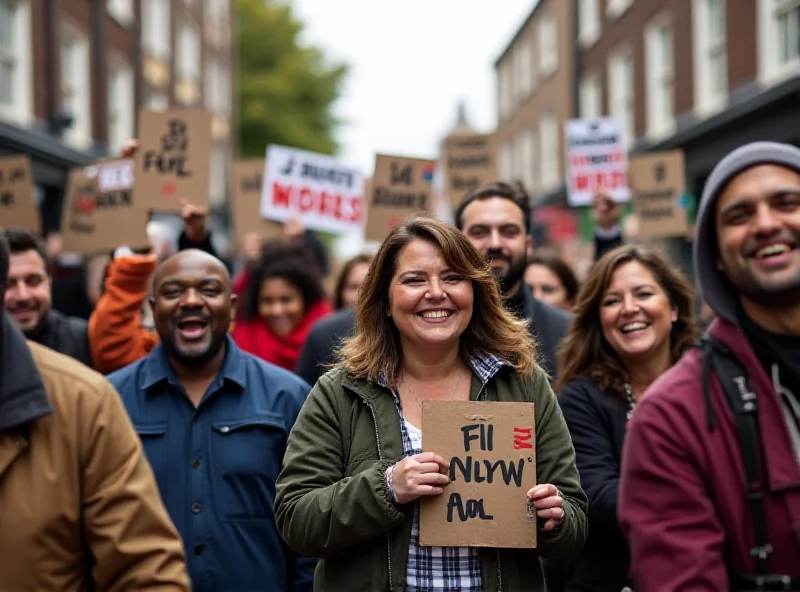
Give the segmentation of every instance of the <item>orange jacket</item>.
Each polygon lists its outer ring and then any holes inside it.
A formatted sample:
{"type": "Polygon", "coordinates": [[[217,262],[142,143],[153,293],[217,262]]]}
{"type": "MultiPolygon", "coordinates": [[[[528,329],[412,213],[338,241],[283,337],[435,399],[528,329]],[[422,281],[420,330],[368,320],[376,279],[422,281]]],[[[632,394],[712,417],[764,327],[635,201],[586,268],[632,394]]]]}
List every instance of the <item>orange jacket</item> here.
{"type": "Polygon", "coordinates": [[[141,326],[141,309],[150,292],[151,276],[157,265],[156,255],[130,255],[116,258],[109,263],[108,275],[105,281],[105,290],[98,300],[89,322],[89,339],[92,357],[96,371],[106,374],[113,372],[148,355],[158,342],[158,337],[155,333],[141,326]]]}

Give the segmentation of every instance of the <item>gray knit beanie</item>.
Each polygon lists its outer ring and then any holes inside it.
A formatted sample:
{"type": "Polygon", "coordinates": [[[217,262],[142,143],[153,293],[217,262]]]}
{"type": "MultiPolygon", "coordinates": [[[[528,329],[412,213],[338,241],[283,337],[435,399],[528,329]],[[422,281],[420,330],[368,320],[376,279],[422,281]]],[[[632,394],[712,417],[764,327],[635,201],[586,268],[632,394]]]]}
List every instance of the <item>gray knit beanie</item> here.
{"type": "Polygon", "coordinates": [[[800,149],[792,145],[773,142],[754,142],[740,147],[729,154],[715,167],[706,184],[700,201],[696,224],[696,234],[694,246],[694,264],[695,274],[702,296],[716,314],[732,322],[737,323],[736,315],[738,295],[722,271],[717,268],[718,249],[715,225],[715,202],[728,183],[738,174],[754,166],[766,164],[782,165],[800,173],[800,149]]]}

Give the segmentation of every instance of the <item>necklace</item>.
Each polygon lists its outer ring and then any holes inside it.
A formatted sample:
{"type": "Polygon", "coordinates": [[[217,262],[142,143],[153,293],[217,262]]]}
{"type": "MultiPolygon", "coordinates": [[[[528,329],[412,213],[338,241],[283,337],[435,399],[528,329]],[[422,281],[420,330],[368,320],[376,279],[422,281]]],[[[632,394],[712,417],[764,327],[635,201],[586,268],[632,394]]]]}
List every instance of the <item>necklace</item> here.
{"type": "MultiPolygon", "coordinates": [[[[406,379],[406,374],[404,370],[402,378],[402,381],[409,393],[416,402],[421,410],[422,406],[422,401],[414,393],[406,379]]],[[[457,380],[455,380],[450,392],[449,396],[445,400],[452,400],[455,394],[457,387],[460,383],[463,373],[459,373],[457,380]]]]}
{"type": "Polygon", "coordinates": [[[627,415],[627,419],[628,423],[632,419],[637,402],[633,394],[632,389],[629,383],[624,383],[624,391],[625,395],[629,408],[627,415]]]}

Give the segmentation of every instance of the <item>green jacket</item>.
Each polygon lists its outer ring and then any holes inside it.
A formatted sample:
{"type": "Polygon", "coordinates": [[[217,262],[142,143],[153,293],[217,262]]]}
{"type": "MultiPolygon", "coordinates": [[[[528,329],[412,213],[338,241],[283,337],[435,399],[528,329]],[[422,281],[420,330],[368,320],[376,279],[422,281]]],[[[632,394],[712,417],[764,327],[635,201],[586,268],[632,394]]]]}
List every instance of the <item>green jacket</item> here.
{"type": "MultiPolygon", "coordinates": [[[[340,368],[326,373],[310,393],[291,432],[282,470],[276,485],[275,517],[279,531],[288,546],[301,555],[321,558],[315,574],[315,591],[404,592],[412,519],[413,504],[398,506],[388,496],[383,471],[404,456],[399,417],[391,391],[372,382],[355,379],[340,368]]],[[[480,559],[484,591],[546,591],[540,558],[562,558],[577,555],[587,538],[587,498],[580,485],[571,438],[545,374],[538,369],[533,377],[525,380],[505,365],[485,385],[473,374],[470,399],[535,403],[537,483],[554,483],[563,494],[566,517],[555,535],[540,534],[537,549],[480,549],[480,559]]]]}

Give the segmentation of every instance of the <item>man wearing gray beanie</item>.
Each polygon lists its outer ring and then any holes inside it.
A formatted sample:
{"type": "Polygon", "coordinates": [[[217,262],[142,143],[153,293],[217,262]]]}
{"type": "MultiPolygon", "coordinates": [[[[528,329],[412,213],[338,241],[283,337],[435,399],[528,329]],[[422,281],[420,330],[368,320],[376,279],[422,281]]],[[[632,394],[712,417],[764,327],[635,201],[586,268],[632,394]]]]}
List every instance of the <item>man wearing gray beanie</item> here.
{"type": "Polygon", "coordinates": [[[625,441],[618,510],[620,522],[631,549],[633,574],[637,592],[756,590],[800,590],[800,328],[800,148],[773,142],[754,142],[734,150],[720,162],[709,177],[699,205],[694,260],[701,295],[717,315],[703,343],[656,381],[638,406],[625,441]]]}

